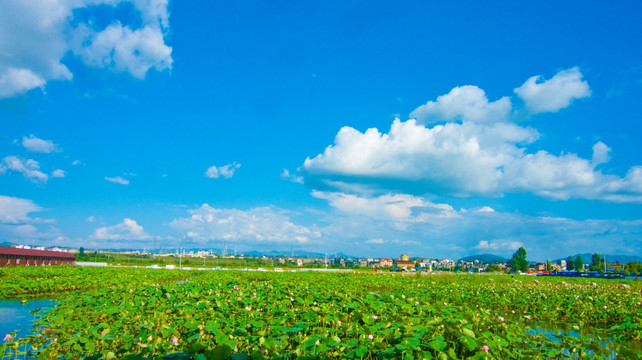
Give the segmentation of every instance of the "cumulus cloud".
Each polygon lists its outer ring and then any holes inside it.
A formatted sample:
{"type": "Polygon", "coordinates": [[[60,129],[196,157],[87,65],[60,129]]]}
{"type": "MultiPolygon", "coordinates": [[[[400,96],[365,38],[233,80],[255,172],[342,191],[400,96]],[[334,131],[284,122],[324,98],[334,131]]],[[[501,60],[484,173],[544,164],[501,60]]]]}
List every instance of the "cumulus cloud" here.
{"type": "Polygon", "coordinates": [[[338,175],[346,177],[358,177],[405,180],[419,182],[426,191],[455,194],[495,194],[502,180],[501,167],[522,155],[524,150],[517,144],[533,142],[539,135],[535,130],[504,123],[482,126],[472,123],[457,124],[449,123],[429,128],[420,125],[413,119],[403,122],[396,118],[388,133],[381,133],[376,129],[368,129],[364,134],[350,127],[341,128],[335,139],[335,144],[326,148],[323,154],[305,160],[303,168],[310,176],[319,176],[338,175]]]}
{"type": "Polygon", "coordinates": [[[550,79],[546,80],[540,75],[534,76],[530,78],[521,86],[513,91],[525,102],[526,106],[532,113],[555,112],[570,105],[573,100],[588,97],[592,94],[587,82],[582,80],[583,76],[578,67],[574,67],[559,72],[550,79]]]}
{"type": "Polygon", "coordinates": [[[21,94],[35,88],[39,88],[43,89],[46,82],[44,79],[35,74],[30,69],[19,69],[11,67],[6,67],[3,72],[0,72],[0,98],[10,97],[16,94],[21,94]]]}
{"type": "Polygon", "coordinates": [[[49,153],[61,151],[59,147],[50,140],[44,140],[37,137],[30,133],[29,137],[22,137],[22,146],[27,150],[32,152],[43,153],[49,153]]]}
{"type": "Polygon", "coordinates": [[[220,178],[218,177],[230,178],[234,175],[237,169],[241,167],[241,164],[234,163],[218,167],[214,166],[210,166],[205,173],[205,176],[212,178],[220,178]]]}
{"type": "Polygon", "coordinates": [[[57,0],[44,2],[36,0],[7,0],[0,2],[0,54],[0,98],[13,96],[37,88],[43,89],[49,80],[71,80],[73,75],[62,59],[69,53],[79,56],[88,66],[104,67],[117,71],[126,71],[141,79],[152,68],[159,70],[172,69],[171,47],[165,44],[164,36],[169,29],[168,0],[57,0]],[[91,14],[97,12],[112,16],[104,28],[98,28],[91,14]],[[127,19],[140,18],[135,27],[126,23],[127,19]],[[101,11],[106,8],[120,11],[101,11]]]}
{"type": "Polygon", "coordinates": [[[114,177],[105,177],[104,179],[112,183],[123,185],[129,185],[130,181],[122,177],[118,176],[114,177]]]}
{"type": "MultiPolygon", "coordinates": [[[[570,153],[555,155],[543,150],[532,153],[527,148],[539,139],[538,131],[530,127],[514,124],[508,118],[511,106],[507,97],[490,103],[481,89],[469,86],[454,89],[449,93],[416,109],[411,115],[417,118],[404,121],[395,118],[387,134],[373,127],[362,132],[347,126],[340,129],[332,145],[313,158],[307,157],[302,168],[306,184],[315,189],[341,191],[351,187],[355,193],[359,187],[381,192],[408,192],[460,197],[479,196],[501,196],[507,193],[533,193],[540,196],[558,199],[580,198],[620,202],[642,202],[641,182],[638,167],[632,167],[624,178],[611,174],[605,174],[595,168],[609,161],[610,148],[600,141],[594,145],[592,160],[570,153]],[[431,127],[420,123],[417,119],[427,122],[446,122],[431,127]]],[[[544,82],[539,91],[552,92],[558,97],[561,90],[579,97],[580,91],[571,91],[586,85],[576,67],[559,73],[552,79],[544,82]]]]}
{"type": "Polygon", "coordinates": [[[270,207],[259,207],[248,210],[230,209],[220,209],[204,204],[200,207],[189,211],[191,216],[183,218],[178,218],[172,221],[170,226],[176,229],[190,233],[192,238],[202,243],[213,241],[240,241],[257,244],[266,243],[279,243],[300,244],[309,242],[318,239],[321,235],[317,229],[296,224],[291,220],[286,211],[270,207]]]}
{"type": "Polygon", "coordinates": [[[415,109],[409,116],[426,123],[456,120],[478,122],[489,122],[502,121],[506,120],[511,110],[512,106],[509,98],[505,97],[493,102],[489,102],[484,90],[476,86],[466,85],[468,86],[455,87],[447,94],[439,96],[436,101],[429,101],[425,104],[415,109]]]}
{"type": "Polygon", "coordinates": [[[128,218],[125,218],[122,223],[116,225],[101,227],[97,229],[90,235],[90,239],[99,240],[144,240],[151,239],[151,235],[146,234],[142,226],[138,225],[136,221],[128,218]]]}
{"type": "Polygon", "coordinates": [[[52,177],[60,178],[64,178],[66,176],[66,172],[64,170],[60,169],[57,169],[52,172],[52,177]]]}
{"type": "Polygon", "coordinates": [[[40,163],[32,159],[27,159],[27,160],[14,156],[8,156],[3,159],[4,165],[6,169],[15,171],[23,174],[23,176],[33,182],[38,183],[46,183],[48,180],[48,175],[40,171],[40,163]]]}
{"type": "Polygon", "coordinates": [[[77,34],[80,38],[74,48],[75,53],[79,54],[85,63],[92,66],[109,68],[121,72],[128,72],[138,78],[144,78],[149,69],[154,68],[160,71],[171,68],[172,62],[171,54],[172,49],[164,43],[163,34],[161,29],[147,26],[141,29],[133,30],[118,23],[110,26],[100,32],[96,32],[88,27],[83,26],[79,28],[77,34]]]}

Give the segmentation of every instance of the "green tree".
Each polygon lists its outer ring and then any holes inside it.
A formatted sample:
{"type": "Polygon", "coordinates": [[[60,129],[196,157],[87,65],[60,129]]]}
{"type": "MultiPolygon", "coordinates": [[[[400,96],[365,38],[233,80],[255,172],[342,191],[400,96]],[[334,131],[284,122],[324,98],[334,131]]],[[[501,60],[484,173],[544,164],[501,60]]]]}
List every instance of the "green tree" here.
{"type": "Polygon", "coordinates": [[[582,258],[580,255],[578,255],[575,261],[575,270],[578,271],[578,272],[583,270],[583,266],[584,266],[582,258]]]}
{"type": "Polygon", "coordinates": [[[590,266],[589,265],[589,270],[594,271],[599,271],[603,269],[604,267],[604,263],[599,254],[595,253],[592,257],[592,262],[590,266]]]}
{"type": "Polygon", "coordinates": [[[570,271],[575,269],[575,263],[571,256],[569,256],[566,261],[567,270],[569,270],[570,271]]]}
{"type": "Polygon", "coordinates": [[[84,255],[84,251],[85,251],[84,247],[80,247],[79,250],[79,255],[84,255]]]}
{"type": "Polygon", "coordinates": [[[497,264],[491,264],[487,266],[486,272],[500,272],[502,271],[501,267],[497,264]]]}
{"type": "Polygon", "coordinates": [[[513,270],[525,272],[528,271],[528,267],[527,254],[526,250],[521,246],[513,255],[512,259],[509,261],[509,265],[513,270]]]}

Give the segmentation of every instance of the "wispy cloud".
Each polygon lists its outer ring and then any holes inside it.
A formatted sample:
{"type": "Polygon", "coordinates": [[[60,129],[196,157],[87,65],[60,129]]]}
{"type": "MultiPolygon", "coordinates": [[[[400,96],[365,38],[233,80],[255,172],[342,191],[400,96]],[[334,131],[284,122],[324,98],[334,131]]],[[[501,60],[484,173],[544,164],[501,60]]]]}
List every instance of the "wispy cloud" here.
{"type": "Polygon", "coordinates": [[[112,183],[123,185],[129,185],[130,183],[130,181],[122,177],[118,176],[114,177],[105,177],[104,179],[112,183]]]}
{"type": "Polygon", "coordinates": [[[40,171],[40,163],[32,159],[23,159],[16,156],[8,156],[3,159],[4,167],[0,167],[0,174],[6,171],[1,169],[4,168],[21,173],[26,178],[33,182],[40,183],[46,183],[48,180],[48,175],[40,171]]]}

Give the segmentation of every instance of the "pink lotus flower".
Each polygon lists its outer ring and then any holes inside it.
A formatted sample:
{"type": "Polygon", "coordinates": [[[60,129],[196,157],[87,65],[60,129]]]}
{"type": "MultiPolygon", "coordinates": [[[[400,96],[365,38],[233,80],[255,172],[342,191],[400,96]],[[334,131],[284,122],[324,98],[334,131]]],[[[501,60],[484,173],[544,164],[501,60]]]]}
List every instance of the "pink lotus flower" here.
{"type": "Polygon", "coordinates": [[[337,322],[338,327],[339,326],[341,325],[341,321],[339,319],[337,322]]]}
{"type": "Polygon", "coordinates": [[[371,333],[369,336],[368,334],[368,339],[372,340],[373,338],[374,340],[374,337],[371,333]]]}
{"type": "Polygon", "coordinates": [[[5,342],[11,340],[13,338],[11,334],[6,334],[3,340],[3,342],[5,342]]]}
{"type": "Polygon", "coordinates": [[[373,315],[372,318],[373,320],[377,320],[379,318],[377,316],[373,315]]]}
{"type": "Polygon", "coordinates": [[[486,345],[485,344],[482,348],[483,351],[487,353],[489,352],[489,347],[486,345]]]}
{"type": "Polygon", "coordinates": [[[170,341],[175,345],[179,344],[178,343],[178,338],[176,337],[172,337],[170,341]]]}

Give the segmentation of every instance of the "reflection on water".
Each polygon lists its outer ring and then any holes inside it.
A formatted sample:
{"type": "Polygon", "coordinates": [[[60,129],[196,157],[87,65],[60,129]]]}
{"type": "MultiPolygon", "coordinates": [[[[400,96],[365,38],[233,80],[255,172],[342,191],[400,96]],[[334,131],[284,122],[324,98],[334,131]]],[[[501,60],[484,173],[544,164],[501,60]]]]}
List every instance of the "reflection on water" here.
{"type": "Polygon", "coordinates": [[[53,308],[57,301],[50,299],[37,299],[24,302],[20,300],[0,300],[0,337],[4,337],[7,334],[12,333],[17,330],[17,337],[25,337],[31,332],[35,320],[40,316],[53,308]]]}
{"type": "MultiPolygon", "coordinates": [[[[626,341],[617,341],[608,335],[606,330],[587,326],[580,327],[563,322],[535,322],[526,324],[530,327],[526,332],[532,335],[544,335],[550,340],[559,343],[564,339],[570,337],[578,339],[583,338],[595,343],[599,343],[601,346],[610,350],[610,355],[606,359],[622,359],[637,358],[642,351],[642,344],[638,342],[630,340],[626,341]]],[[[571,355],[570,349],[565,349],[564,354],[571,355]]]]}

